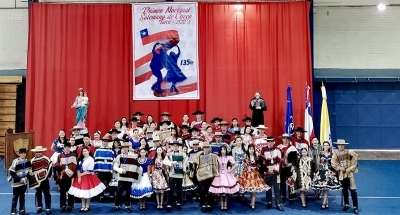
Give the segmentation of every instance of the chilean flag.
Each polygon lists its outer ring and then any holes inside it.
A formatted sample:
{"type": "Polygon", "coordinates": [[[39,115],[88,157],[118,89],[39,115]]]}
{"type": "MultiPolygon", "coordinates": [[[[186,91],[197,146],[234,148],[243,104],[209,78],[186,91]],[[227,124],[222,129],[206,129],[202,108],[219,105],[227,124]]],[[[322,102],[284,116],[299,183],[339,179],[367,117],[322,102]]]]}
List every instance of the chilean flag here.
{"type": "Polygon", "coordinates": [[[308,86],[306,86],[306,99],[305,108],[305,112],[304,117],[305,115],[304,125],[304,129],[308,132],[305,132],[304,137],[309,143],[310,141],[310,139],[315,136],[314,131],[311,106],[309,99],[309,95],[310,87],[308,86]]]}

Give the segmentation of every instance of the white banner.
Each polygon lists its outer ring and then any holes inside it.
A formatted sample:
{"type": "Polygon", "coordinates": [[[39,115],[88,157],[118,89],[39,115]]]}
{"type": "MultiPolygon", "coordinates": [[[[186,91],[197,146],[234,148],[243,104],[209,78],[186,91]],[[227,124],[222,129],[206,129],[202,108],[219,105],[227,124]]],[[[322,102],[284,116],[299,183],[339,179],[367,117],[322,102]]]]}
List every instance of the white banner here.
{"type": "Polygon", "coordinates": [[[198,47],[198,33],[197,3],[147,3],[145,4],[133,4],[132,8],[133,26],[134,75],[133,100],[158,100],[199,99],[199,80],[198,47]]]}

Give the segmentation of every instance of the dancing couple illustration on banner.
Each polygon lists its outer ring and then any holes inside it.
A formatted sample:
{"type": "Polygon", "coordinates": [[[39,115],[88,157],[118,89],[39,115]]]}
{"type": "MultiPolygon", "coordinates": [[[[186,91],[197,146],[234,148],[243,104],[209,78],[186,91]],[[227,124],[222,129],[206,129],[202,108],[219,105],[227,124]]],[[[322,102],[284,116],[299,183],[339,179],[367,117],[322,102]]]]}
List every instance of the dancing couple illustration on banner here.
{"type": "Polygon", "coordinates": [[[132,6],[133,16],[133,25],[134,75],[133,100],[154,100],[199,99],[199,77],[197,29],[197,3],[158,3],[156,4],[135,4],[132,6]]]}

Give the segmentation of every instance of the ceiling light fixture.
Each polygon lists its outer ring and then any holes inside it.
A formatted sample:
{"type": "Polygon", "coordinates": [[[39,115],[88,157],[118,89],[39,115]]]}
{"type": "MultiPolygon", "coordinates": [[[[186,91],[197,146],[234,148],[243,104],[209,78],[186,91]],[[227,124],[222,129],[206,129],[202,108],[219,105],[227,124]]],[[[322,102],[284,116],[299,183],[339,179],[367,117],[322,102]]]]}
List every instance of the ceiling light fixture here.
{"type": "Polygon", "coordinates": [[[386,5],[383,3],[379,3],[381,4],[378,4],[377,8],[378,6],[378,10],[382,11],[386,9],[386,5]]]}

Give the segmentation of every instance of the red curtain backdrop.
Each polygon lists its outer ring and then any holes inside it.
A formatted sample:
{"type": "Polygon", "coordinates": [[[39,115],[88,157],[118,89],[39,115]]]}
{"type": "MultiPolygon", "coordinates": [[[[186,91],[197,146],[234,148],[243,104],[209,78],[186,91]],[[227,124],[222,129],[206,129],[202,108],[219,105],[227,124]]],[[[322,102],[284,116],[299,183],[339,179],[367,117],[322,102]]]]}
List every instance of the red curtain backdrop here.
{"type": "Polygon", "coordinates": [[[269,127],[268,134],[279,135],[283,130],[286,102],[286,88],[289,83],[294,88],[292,92],[295,126],[302,126],[304,122],[305,84],[311,82],[311,56],[309,28],[310,2],[287,2],[283,3],[248,3],[239,5],[224,3],[199,3],[199,26],[200,100],[178,101],[133,101],[133,89],[132,22],[131,5],[98,4],[94,5],[74,4],[32,4],[30,15],[27,83],[26,130],[35,129],[37,143],[48,146],[57,135],[58,129],[72,127],[75,122],[75,111],[70,108],[80,86],[89,92],[88,125],[91,133],[96,129],[100,129],[104,132],[113,126],[114,121],[137,111],[153,115],[158,122],[160,112],[169,111],[173,115],[171,119],[179,124],[184,113],[190,113],[197,109],[205,110],[207,122],[217,115],[229,121],[234,117],[241,119],[246,115],[252,116],[248,106],[255,91],[259,91],[267,102],[268,110],[265,114],[265,124],[269,127]]]}
{"type": "MultiPolygon", "coordinates": [[[[131,10],[129,6],[117,4],[113,5],[50,4],[31,3],[29,22],[29,38],[26,101],[26,131],[31,129],[35,131],[36,144],[50,147],[51,142],[58,136],[59,129],[69,129],[75,125],[75,109],[70,108],[78,93],[78,88],[83,87],[88,93],[89,101],[87,125],[91,134],[97,129],[106,132],[113,124],[114,120],[119,119],[123,116],[128,116],[130,100],[129,93],[131,89],[130,84],[131,61],[132,57],[131,46],[132,42],[131,35],[131,10]]],[[[67,131],[68,136],[72,133],[67,131]]]]}

